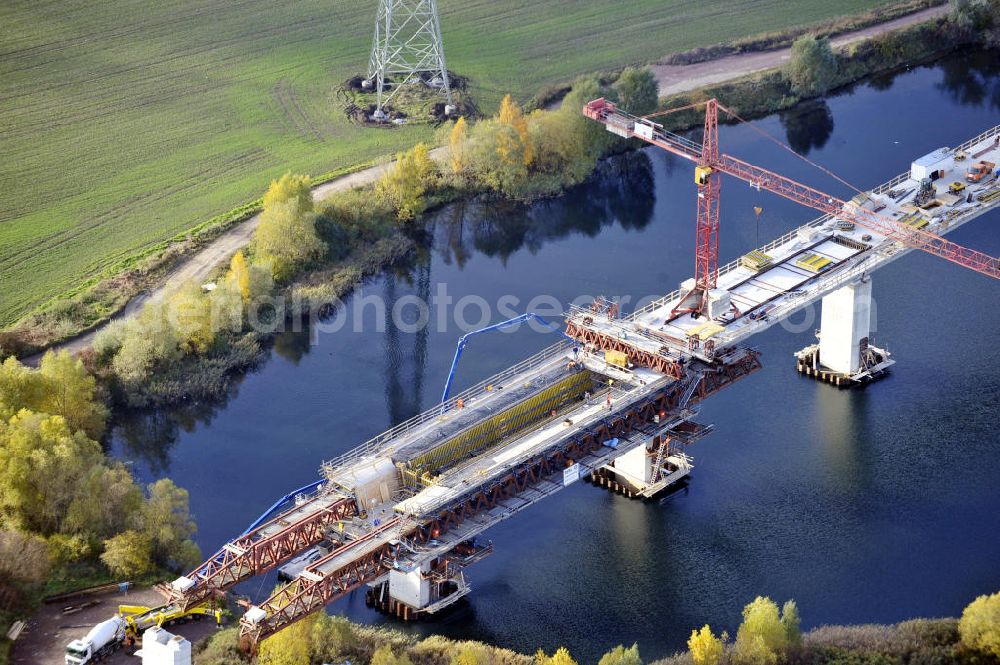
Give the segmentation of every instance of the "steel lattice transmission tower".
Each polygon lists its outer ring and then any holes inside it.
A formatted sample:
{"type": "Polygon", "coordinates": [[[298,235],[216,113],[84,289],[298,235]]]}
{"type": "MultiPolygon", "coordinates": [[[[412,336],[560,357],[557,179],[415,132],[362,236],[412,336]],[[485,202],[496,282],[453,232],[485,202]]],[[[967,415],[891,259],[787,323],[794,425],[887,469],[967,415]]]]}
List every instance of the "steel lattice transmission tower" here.
{"type": "Polygon", "coordinates": [[[431,85],[442,89],[446,96],[448,105],[453,104],[442,42],[436,0],[380,0],[375,25],[375,30],[368,71],[368,82],[376,88],[377,104],[374,119],[385,120],[383,106],[393,97],[403,84],[408,83],[419,73],[430,72],[434,74],[431,85]]]}

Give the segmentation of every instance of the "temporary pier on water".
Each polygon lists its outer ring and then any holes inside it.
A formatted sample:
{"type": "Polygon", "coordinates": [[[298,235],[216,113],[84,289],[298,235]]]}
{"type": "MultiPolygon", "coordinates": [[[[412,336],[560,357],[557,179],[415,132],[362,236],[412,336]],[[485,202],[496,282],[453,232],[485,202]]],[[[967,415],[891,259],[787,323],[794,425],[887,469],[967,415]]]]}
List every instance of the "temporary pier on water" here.
{"type": "Polygon", "coordinates": [[[637,137],[690,158],[698,164],[699,234],[707,223],[707,245],[699,243],[697,275],[678,290],[625,317],[603,298],[567,313],[566,339],[321,465],[321,479],[276,508],[277,517],[261,520],[192,572],[161,589],[175,607],[194,606],[244,580],[282,565],[288,582],[267,599],[248,608],[240,623],[241,643],[252,652],[261,639],[367,584],[369,604],[407,619],[439,611],[471,591],[464,570],[493,551],[477,538],[486,529],[582,478],[635,498],[649,497],[687,476],[693,465],[684,448],[712,430],[695,421],[700,401],[760,368],[759,353],[744,344],[753,335],[821,298],[823,311],[819,342],[797,354],[800,371],[841,384],[871,379],[892,364],[889,354],[870,340],[871,273],[917,247],[998,277],[996,260],[948,244],[939,237],[1000,204],[1000,185],[992,172],[952,195],[972,159],[1000,162],[1000,125],[939,156],[932,166],[915,163],[911,171],[845,203],[821,194],[811,206],[826,210],[825,215],[720,268],[706,250],[717,237],[717,189],[713,194],[711,171],[729,173],[774,192],[792,182],[762,170],[742,172],[714,147],[714,117],[706,121],[706,140],[702,147],[597,99],[584,113],[622,136],[637,137]],[[931,187],[941,194],[928,199],[925,178],[933,176],[931,187]]]}

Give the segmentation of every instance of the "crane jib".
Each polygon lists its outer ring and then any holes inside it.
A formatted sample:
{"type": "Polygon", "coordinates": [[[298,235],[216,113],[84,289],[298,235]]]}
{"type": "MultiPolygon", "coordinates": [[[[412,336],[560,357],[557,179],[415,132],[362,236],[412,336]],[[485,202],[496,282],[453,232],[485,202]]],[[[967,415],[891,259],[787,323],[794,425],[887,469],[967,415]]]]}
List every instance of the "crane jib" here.
{"type": "MultiPolygon", "coordinates": [[[[894,219],[857,206],[852,209],[845,201],[768,170],[727,155],[705,155],[700,145],[679,135],[667,131],[648,117],[637,117],[617,108],[614,103],[601,98],[585,105],[583,111],[584,116],[602,123],[615,134],[638,138],[674,154],[744,181],[757,188],[766,190],[808,207],[879,233],[907,247],[924,251],[1000,280],[1000,261],[995,257],[961,246],[931,232],[905,225],[894,219]]],[[[743,120],[713,100],[703,102],[706,106],[706,127],[715,125],[717,108],[721,108],[739,121],[743,120]]],[[[698,256],[717,251],[717,243],[710,247],[698,247],[698,256]]],[[[655,114],[660,115],[687,110],[701,104],[696,104],[655,114]]]]}

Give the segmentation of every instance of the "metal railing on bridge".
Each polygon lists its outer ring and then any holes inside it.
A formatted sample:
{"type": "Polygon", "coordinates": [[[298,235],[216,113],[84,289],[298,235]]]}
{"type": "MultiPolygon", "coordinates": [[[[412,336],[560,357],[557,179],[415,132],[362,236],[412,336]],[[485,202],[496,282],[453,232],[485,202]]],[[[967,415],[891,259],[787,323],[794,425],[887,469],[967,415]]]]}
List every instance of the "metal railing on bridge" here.
{"type": "Polygon", "coordinates": [[[439,420],[460,401],[467,407],[472,406],[477,398],[491,392],[512,378],[542,366],[555,358],[568,352],[574,346],[572,341],[564,339],[453,396],[445,403],[440,403],[398,424],[351,450],[322,464],[321,471],[326,475],[337,468],[345,466],[364,458],[373,456],[388,444],[420,428],[430,422],[439,420]]]}

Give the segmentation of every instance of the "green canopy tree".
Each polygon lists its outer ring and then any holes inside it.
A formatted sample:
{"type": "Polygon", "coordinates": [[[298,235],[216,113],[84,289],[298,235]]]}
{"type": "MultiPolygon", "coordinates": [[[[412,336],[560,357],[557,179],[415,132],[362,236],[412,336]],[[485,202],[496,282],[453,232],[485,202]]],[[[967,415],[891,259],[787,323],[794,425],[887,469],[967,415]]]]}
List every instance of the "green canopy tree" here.
{"type": "Polygon", "coordinates": [[[140,576],[153,571],[152,554],[152,544],[148,535],[130,530],[106,540],[104,544],[104,551],[99,558],[106,565],[111,572],[126,578],[140,576]]]}
{"type": "Polygon", "coordinates": [[[790,59],[785,71],[793,91],[799,96],[812,97],[821,95],[828,91],[834,82],[838,66],[836,57],[828,39],[809,34],[798,38],[793,43],[790,59]]]}
{"type": "Polygon", "coordinates": [[[153,554],[157,561],[172,568],[186,568],[196,565],[200,558],[200,552],[191,539],[196,532],[196,526],[189,513],[189,496],[187,490],[178,487],[169,479],[160,479],[148,487],[149,495],[142,509],[143,530],[151,539],[153,554]]]}
{"type": "Polygon", "coordinates": [[[83,430],[90,438],[99,439],[104,433],[108,411],[97,395],[96,379],[86,370],[80,358],[74,358],[66,349],[57,352],[49,351],[42,358],[39,369],[39,374],[43,381],[43,397],[33,409],[35,411],[64,416],[71,428],[83,430]]]}
{"type": "Polygon", "coordinates": [[[622,645],[617,646],[603,655],[600,660],[598,665],[642,665],[642,661],[639,654],[638,645],[634,643],[631,647],[626,648],[622,645]]]}
{"type": "Polygon", "coordinates": [[[376,193],[380,199],[396,211],[398,220],[403,221],[412,220],[426,208],[425,194],[433,183],[437,173],[437,168],[430,156],[427,144],[419,143],[408,151],[398,154],[395,162],[385,173],[376,186],[376,193]]]}
{"type": "Polygon", "coordinates": [[[0,527],[22,529],[44,535],[54,534],[63,526],[63,520],[80,491],[91,468],[102,463],[103,453],[99,445],[80,430],[73,431],[64,417],[36,413],[23,409],[6,421],[0,423],[0,527]]]}
{"type": "Polygon", "coordinates": [[[658,106],[659,88],[654,73],[648,68],[641,68],[627,67],[622,72],[615,84],[619,97],[619,105],[633,115],[645,115],[655,112],[658,106]]]}
{"type": "Polygon", "coordinates": [[[743,621],[738,630],[734,647],[734,652],[737,661],[749,665],[766,665],[776,662],[789,643],[786,628],[782,622],[777,605],[770,598],[758,597],[743,609],[743,621]]]}

